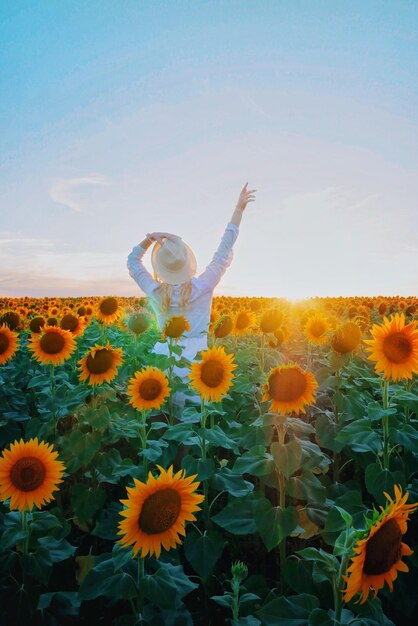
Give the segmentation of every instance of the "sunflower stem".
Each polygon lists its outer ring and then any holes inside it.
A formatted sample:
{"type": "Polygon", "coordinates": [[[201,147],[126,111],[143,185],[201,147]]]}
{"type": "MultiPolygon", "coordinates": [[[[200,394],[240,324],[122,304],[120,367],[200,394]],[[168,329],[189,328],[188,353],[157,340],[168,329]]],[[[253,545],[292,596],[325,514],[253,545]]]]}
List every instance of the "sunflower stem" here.
{"type": "MultiPolygon", "coordinates": [[[[50,363],[50,386],[52,405],[52,417],[54,421],[54,423],[56,418],[55,411],[55,380],[54,371],[55,367],[53,363],[50,363]]],[[[55,435],[57,426],[56,423],[55,424],[55,435]]]]}
{"type": "MultiPolygon", "coordinates": [[[[407,380],[405,384],[405,390],[408,392],[410,392],[412,387],[413,381],[413,379],[409,380],[407,380]]],[[[409,406],[406,406],[405,409],[405,423],[408,424],[409,422],[410,414],[410,410],[409,406]]]]}
{"type": "Polygon", "coordinates": [[[261,340],[260,360],[261,368],[261,373],[264,374],[264,349],[265,339],[265,335],[266,334],[262,333],[261,340]]]}
{"type": "Polygon", "coordinates": [[[168,337],[169,354],[170,362],[169,371],[168,375],[169,385],[171,389],[170,395],[168,400],[169,406],[169,424],[172,425],[174,424],[174,411],[173,402],[172,379],[172,375],[174,367],[171,363],[171,358],[173,357],[172,348],[172,341],[173,341],[172,337],[168,337]]]}
{"type": "MultiPolygon", "coordinates": [[[[389,445],[389,419],[387,414],[385,413],[382,418],[383,434],[383,463],[384,469],[389,469],[390,454],[389,445]]],[[[383,404],[383,408],[386,412],[389,406],[389,380],[384,379],[383,383],[382,392],[383,404]]]]}
{"type": "MultiPolygon", "coordinates": [[[[340,456],[337,450],[333,450],[333,475],[334,483],[338,482],[340,471],[340,456]]],[[[336,382],[335,387],[335,393],[334,395],[338,394],[341,384],[341,372],[338,368],[335,373],[335,378],[336,382]]],[[[337,427],[339,423],[339,414],[338,403],[334,396],[334,423],[337,427]]]]}
{"type": "Polygon", "coordinates": [[[148,465],[147,462],[147,458],[144,454],[144,451],[146,451],[147,443],[147,432],[146,428],[147,410],[142,408],[141,413],[140,434],[142,449],[142,462],[144,473],[144,480],[146,481],[148,465]]]}
{"type": "Polygon", "coordinates": [[[144,558],[139,556],[139,553],[137,556],[137,584],[138,588],[137,605],[137,611],[140,615],[141,624],[142,623],[144,603],[143,584],[145,572],[145,567],[144,558]]]}
{"type": "MultiPolygon", "coordinates": [[[[287,539],[283,538],[279,545],[280,576],[280,590],[282,594],[284,590],[284,581],[283,572],[284,564],[286,557],[286,540],[287,539]]],[[[277,474],[279,490],[279,505],[282,510],[284,510],[286,505],[285,477],[282,471],[278,470],[277,474]]],[[[276,427],[279,442],[282,446],[284,444],[286,433],[286,428],[284,424],[281,424],[276,427]]]]}
{"type": "Polygon", "coordinates": [[[27,516],[27,508],[25,505],[25,510],[21,511],[22,523],[22,528],[25,534],[24,541],[23,549],[25,556],[28,552],[29,536],[29,532],[27,516]]]}
{"type": "MultiPolygon", "coordinates": [[[[202,461],[205,462],[206,460],[206,439],[205,435],[206,431],[206,419],[207,417],[203,398],[201,398],[201,424],[202,434],[201,445],[202,461]]],[[[208,484],[206,479],[202,481],[203,483],[204,499],[203,503],[204,517],[207,521],[209,517],[208,498],[208,484]]]]}
{"type": "Polygon", "coordinates": [[[343,555],[341,559],[340,566],[338,571],[338,575],[333,577],[333,590],[334,604],[335,620],[337,624],[340,624],[341,619],[342,607],[343,603],[342,600],[341,587],[344,583],[342,576],[346,569],[348,556],[347,544],[347,540],[349,536],[350,530],[350,526],[348,523],[346,526],[345,533],[343,551],[343,555]]]}

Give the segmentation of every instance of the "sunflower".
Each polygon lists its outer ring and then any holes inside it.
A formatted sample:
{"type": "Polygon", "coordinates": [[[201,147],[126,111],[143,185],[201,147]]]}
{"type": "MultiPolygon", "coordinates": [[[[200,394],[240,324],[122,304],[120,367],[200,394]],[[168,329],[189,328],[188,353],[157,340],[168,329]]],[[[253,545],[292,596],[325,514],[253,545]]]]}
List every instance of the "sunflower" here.
{"type": "Polygon", "coordinates": [[[395,499],[394,502],[385,491],[384,494],[388,500],[385,508],[380,506],[381,512],[374,510],[373,520],[367,520],[367,526],[362,538],[358,540],[353,550],[355,554],[351,559],[351,564],[347,570],[350,576],[342,575],[347,587],[343,590],[345,603],[349,601],[356,593],[360,592],[360,604],[364,603],[367,599],[371,588],[373,588],[375,597],[386,581],[393,592],[393,582],[397,577],[399,571],[409,572],[408,566],[402,561],[402,557],[412,555],[413,551],[402,540],[402,535],[406,533],[409,516],[418,507],[418,503],[405,505],[409,495],[407,491],[403,496],[400,486],[394,485],[395,499]]]}
{"type": "Polygon", "coordinates": [[[11,330],[19,330],[22,326],[22,322],[18,313],[14,311],[10,310],[11,311],[7,311],[0,316],[0,325],[6,324],[11,330]]]}
{"type": "Polygon", "coordinates": [[[222,338],[228,335],[232,332],[234,324],[231,316],[227,314],[222,314],[215,322],[213,326],[213,331],[216,338],[222,338]]]}
{"type": "Polygon", "coordinates": [[[3,323],[0,327],[0,365],[3,365],[9,360],[13,357],[17,350],[19,341],[18,334],[14,331],[10,330],[9,326],[3,323]]]}
{"type": "Polygon", "coordinates": [[[205,499],[203,495],[193,493],[198,487],[200,483],[191,482],[196,478],[197,474],[186,477],[182,474],[186,471],[182,469],[173,476],[173,465],[166,472],[161,466],[157,465],[161,475],[156,479],[149,471],[147,483],[144,483],[134,478],[135,487],[131,488],[127,487],[128,499],[120,502],[128,507],[119,512],[125,519],[119,522],[119,530],[117,534],[124,535],[119,541],[123,546],[133,544],[134,557],[141,549],[141,557],[154,554],[159,559],[162,545],[166,551],[175,548],[177,544],[181,544],[179,534],[185,535],[185,522],[197,520],[193,513],[201,509],[198,505],[205,499]]]}
{"type": "Polygon", "coordinates": [[[171,316],[166,322],[163,330],[162,337],[162,341],[165,341],[169,337],[175,339],[177,343],[177,341],[186,331],[190,331],[191,329],[190,325],[186,317],[182,315],[178,316],[171,316]]]}
{"type": "Polygon", "coordinates": [[[341,355],[353,352],[360,344],[361,340],[361,330],[358,325],[353,322],[346,322],[337,327],[331,339],[331,347],[337,354],[341,355]]]}
{"type": "Polygon", "coordinates": [[[319,313],[316,313],[308,318],[304,326],[304,333],[308,341],[308,342],[319,345],[322,345],[327,342],[327,334],[330,328],[330,326],[325,316],[319,313]]]}
{"type": "Polygon", "coordinates": [[[75,315],[71,313],[66,313],[62,318],[59,325],[62,329],[68,330],[72,333],[73,337],[80,336],[84,332],[85,324],[81,317],[75,315]]]}
{"type": "Polygon", "coordinates": [[[304,406],[312,404],[315,398],[316,389],[318,384],[313,374],[308,371],[304,371],[301,367],[296,364],[284,364],[276,367],[271,370],[262,389],[264,393],[261,401],[272,401],[271,410],[276,411],[283,415],[289,412],[305,413],[304,406]]]}
{"type": "Polygon", "coordinates": [[[237,335],[244,335],[249,333],[250,329],[256,322],[256,316],[254,312],[250,310],[245,309],[237,312],[234,319],[234,333],[237,335]]]}
{"type": "Polygon", "coordinates": [[[264,333],[272,333],[281,325],[284,320],[284,314],[282,310],[273,308],[264,312],[260,320],[260,330],[264,333]]]}
{"type": "Polygon", "coordinates": [[[418,330],[415,320],[405,325],[405,315],[397,313],[392,315],[390,320],[385,317],[382,325],[374,324],[371,330],[373,339],[362,340],[371,347],[365,348],[372,353],[367,358],[375,363],[375,372],[383,372],[383,378],[395,381],[404,378],[411,379],[413,373],[418,373],[418,330]]]}
{"type": "Polygon", "coordinates": [[[33,438],[25,443],[21,438],[20,442],[15,441],[8,450],[4,449],[0,461],[0,500],[4,501],[10,498],[10,508],[24,511],[27,505],[31,511],[34,506],[38,508],[55,497],[51,494],[57,489],[57,484],[63,482],[61,476],[65,469],[61,461],[56,460],[58,453],[53,451],[53,446],[33,438]]]}
{"type": "Polygon", "coordinates": [[[29,321],[29,329],[31,332],[36,334],[41,333],[42,329],[45,325],[46,321],[44,317],[42,316],[36,316],[29,321]]]}
{"type": "Polygon", "coordinates": [[[95,312],[96,319],[105,324],[110,325],[117,321],[122,314],[122,309],[119,305],[118,299],[114,297],[107,297],[101,299],[97,305],[95,312]]]}
{"type": "Polygon", "coordinates": [[[136,408],[140,410],[145,409],[159,409],[169,395],[170,391],[169,382],[164,372],[152,366],[148,366],[140,371],[136,372],[133,378],[129,379],[128,394],[131,398],[130,403],[136,408]]]}
{"type": "Polygon", "coordinates": [[[191,380],[191,386],[198,391],[202,399],[210,401],[221,401],[223,395],[227,393],[232,384],[232,378],[234,378],[233,370],[238,366],[233,361],[233,355],[227,354],[222,346],[218,347],[213,347],[206,351],[201,351],[202,361],[198,362],[192,362],[189,377],[191,380]]]}
{"type": "Polygon", "coordinates": [[[146,331],[149,327],[151,323],[149,317],[144,313],[140,312],[136,312],[131,314],[126,323],[126,328],[128,329],[137,336],[146,331]]]}
{"type": "Polygon", "coordinates": [[[36,360],[45,364],[52,364],[55,366],[62,363],[72,355],[76,347],[75,341],[70,331],[61,328],[57,326],[44,326],[40,334],[32,334],[28,341],[28,347],[34,354],[36,360]]]}
{"type": "Polygon", "coordinates": [[[123,352],[121,348],[113,348],[108,341],[105,347],[97,344],[89,350],[86,356],[78,361],[81,371],[78,378],[82,381],[87,381],[89,385],[101,384],[104,382],[111,382],[117,375],[117,367],[122,363],[123,357],[123,352]]]}

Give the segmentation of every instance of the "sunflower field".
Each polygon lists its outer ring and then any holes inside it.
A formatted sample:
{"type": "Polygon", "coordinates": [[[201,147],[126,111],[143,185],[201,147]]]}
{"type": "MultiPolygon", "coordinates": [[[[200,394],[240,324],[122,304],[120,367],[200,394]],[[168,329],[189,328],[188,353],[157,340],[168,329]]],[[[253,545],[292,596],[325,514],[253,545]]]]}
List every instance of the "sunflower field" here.
{"type": "Polygon", "coordinates": [[[199,351],[192,362],[182,356],[182,337],[188,328],[187,316],[168,319],[165,328],[159,330],[147,298],[0,298],[0,625],[44,625],[187,626],[381,626],[417,624],[418,610],[418,298],[389,297],[315,298],[298,302],[269,298],[213,297],[207,351],[199,351]],[[168,342],[168,355],[153,352],[156,341],[168,342]],[[175,374],[175,366],[189,368],[187,382],[175,374]],[[183,408],[174,401],[175,393],[186,397],[183,408]]]}

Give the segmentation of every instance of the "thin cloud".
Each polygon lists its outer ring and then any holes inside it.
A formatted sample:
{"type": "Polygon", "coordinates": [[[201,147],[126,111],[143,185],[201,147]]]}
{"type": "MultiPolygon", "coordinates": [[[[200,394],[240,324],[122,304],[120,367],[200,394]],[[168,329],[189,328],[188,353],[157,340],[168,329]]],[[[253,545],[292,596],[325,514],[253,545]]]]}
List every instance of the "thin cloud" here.
{"type": "Polygon", "coordinates": [[[59,204],[61,204],[77,212],[82,212],[83,208],[78,201],[74,199],[73,194],[74,190],[81,186],[90,185],[108,186],[110,183],[109,179],[103,176],[91,176],[87,177],[83,177],[70,179],[63,179],[59,180],[52,185],[49,191],[50,196],[53,201],[59,204]]]}
{"type": "Polygon", "coordinates": [[[0,245],[11,245],[9,244],[18,245],[35,246],[35,247],[39,246],[41,247],[45,246],[49,247],[57,244],[48,240],[32,238],[0,238],[0,245]]]}

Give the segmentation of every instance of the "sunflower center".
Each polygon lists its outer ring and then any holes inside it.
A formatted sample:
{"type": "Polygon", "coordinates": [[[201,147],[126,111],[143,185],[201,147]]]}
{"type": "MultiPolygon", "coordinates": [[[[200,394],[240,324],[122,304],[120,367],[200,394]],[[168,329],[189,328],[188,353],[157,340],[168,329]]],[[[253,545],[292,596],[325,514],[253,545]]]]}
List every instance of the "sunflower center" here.
{"type": "Polygon", "coordinates": [[[118,303],[116,299],[111,297],[110,297],[101,302],[100,306],[100,310],[103,314],[108,316],[112,315],[117,312],[118,307],[118,303]]]}
{"type": "Polygon", "coordinates": [[[280,401],[294,401],[300,398],[306,390],[307,385],[305,376],[299,370],[290,368],[274,373],[269,380],[269,392],[272,398],[272,399],[280,401]]]}
{"type": "Polygon", "coordinates": [[[143,504],[138,522],[141,530],[148,534],[159,534],[169,529],[174,524],[178,517],[181,509],[181,497],[177,490],[170,488],[165,488],[149,496],[143,504]]]}
{"type": "Polygon", "coordinates": [[[10,473],[10,479],[14,486],[24,492],[32,491],[38,488],[44,481],[46,474],[45,466],[38,458],[29,456],[21,458],[14,463],[10,473]]]}
{"type": "Polygon", "coordinates": [[[402,363],[408,359],[412,351],[412,347],[407,337],[402,332],[395,332],[385,338],[383,342],[383,351],[388,360],[395,363],[402,363]]]}
{"type": "Polygon", "coordinates": [[[237,329],[243,329],[247,327],[249,323],[249,319],[246,313],[242,313],[237,316],[236,325],[237,329]]]}
{"type": "Polygon", "coordinates": [[[7,349],[9,345],[9,340],[5,333],[0,333],[0,354],[3,354],[7,349]]]}
{"type": "Polygon", "coordinates": [[[219,361],[212,360],[208,360],[202,365],[201,370],[201,381],[209,387],[216,387],[222,382],[224,374],[224,369],[222,365],[219,361]]]}
{"type": "Polygon", "coordinates": [[[398,524],[395,519],[391,519],[384,523],[372,538],[367,541],[366,554],[363,570],[367,575],[379,575],[388,572],[395,563],[401,558],[402,554],[401,544],[402,534],[398,524]]]}
{"type": "Polygon", "coordinates": [[[320,321],[316,321],[311,324],[311,325],[310,329],[313,336],[318,337],[319,337],[324,334],[325,330],[324,323],[320,321]]]}
{"type": "Polygon", "coordinates": [[[55,354],[60,353],[63,349],[65,345],[65,339],[62,335],[57,332],[47,332],[40,338],[40,345],[44,353],[51,354],[55,354]]]}
{"type": "Polygon", "coordinates": [[[60,326],[64,329],[73,332],[77,329],[78,325],[78,320],[74,315],[68,314],[62,318],[60,326]]]}
{"type": "Polygon", "coordinates": [[[230,317],[228,316],[227,316],[216,326],[215,331],[215,336],[219,338],[222,338],[226,336],[232,331],[233,323],[230,317]]]}
{"type": "Polygon", "coordinates": [[[113,354],[109,349],[103,348],[104,349],[97,350],[94,356],[90,355],[87,357],[86,364],[89,371],[94,374],[102,374],[108,371],[111,367],[113,363],[113,354]]]}
{"type": "Polygon", "coordinates": [[[172,338],[179,338],[185,331],[186,326],[184,320],[180,317],[175,317],[170,320],[167,324],[165,332],[166,332],[166,335],[172,338]]]}
{"type": "Polygon", "coordinates": [[[144,400],[151,401],[156,399],[159,395],[162,389],[160,381],[151,378],[143,381],[140,386],[139,392],[141,396],[144,400]]]}

